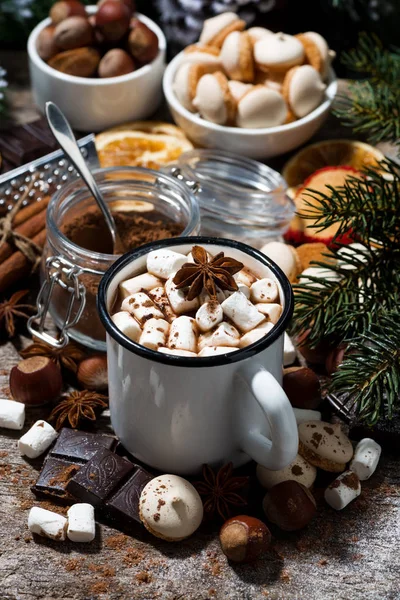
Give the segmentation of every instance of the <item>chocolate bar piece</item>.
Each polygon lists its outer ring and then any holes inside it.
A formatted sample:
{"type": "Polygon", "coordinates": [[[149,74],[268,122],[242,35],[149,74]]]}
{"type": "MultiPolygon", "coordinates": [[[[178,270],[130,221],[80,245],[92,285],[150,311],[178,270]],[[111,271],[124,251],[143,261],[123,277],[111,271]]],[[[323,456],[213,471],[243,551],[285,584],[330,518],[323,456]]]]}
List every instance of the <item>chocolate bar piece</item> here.
{"type": "Polygon", "coordinates": [[[104,518],[120,529],[126,530],[139,521],[139,500],[141,492],[147,483],[154,477],[141,467],[124,458],[113,453],[106,449],[102,449],[75,474],[69,481],[67,485],[67,491],[79,500],[95,505],[104,518]]]}
{"type": "Polygon", "coordinates": [[[31,488],[34,493],[39,496],[48,496],[66,501],[70,501],[74,499],[66,489],[68,481],[101,449],[114,450],[117,444],[117,440],[112,436],[104,434],[84,432],[63,428],[54,445],[49,452],[46,458],[36,483],[31,488]]]}
{"type": "Polygon", "coordinates": [[[57,148],[57,144],[45,119],[41,119],[32,123],[15,127],[9,130],[3,131],[0,137],[0,151],[6,160],[12,163],[13,167],[22,165],[47,154],[57,148]]]}

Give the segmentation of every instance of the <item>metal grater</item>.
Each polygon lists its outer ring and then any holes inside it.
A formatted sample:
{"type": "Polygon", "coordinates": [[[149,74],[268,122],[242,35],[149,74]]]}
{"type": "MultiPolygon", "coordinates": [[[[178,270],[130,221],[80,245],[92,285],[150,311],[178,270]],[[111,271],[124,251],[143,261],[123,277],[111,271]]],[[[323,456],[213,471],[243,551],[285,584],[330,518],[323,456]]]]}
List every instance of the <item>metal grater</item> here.
{"type": "MultiPolygon", "coordinates": [[[[5,206],[7,212],[11,210],[24,191],[26,186],[31,180],[32,174],[38,174],[38,178],[23,205],[24,206],[35,201],[40,201],[43,196],[54,194],[63,185],[79,176],[74,168],[65,157],[62,150],[58,150],[21,166],[0,176],[0,213],[5,206]]],[[[95,145],[95,136],[90,134],[77,142],[86,161],[92,169],[100,166],[95,145]]]]}

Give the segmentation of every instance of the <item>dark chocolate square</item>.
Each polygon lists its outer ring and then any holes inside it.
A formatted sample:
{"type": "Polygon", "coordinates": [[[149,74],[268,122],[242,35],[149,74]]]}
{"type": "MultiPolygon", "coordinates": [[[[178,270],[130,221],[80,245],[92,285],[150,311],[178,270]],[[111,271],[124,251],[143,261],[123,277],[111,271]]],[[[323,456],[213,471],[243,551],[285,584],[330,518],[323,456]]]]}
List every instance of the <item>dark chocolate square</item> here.
{"type": "Polygon", "coordinates": [[[103,449],[113,450],[117,443],[117,439],[109,435],[98,433],[97,434],[64,428],[60,432],[55,444],[50,453],[51,455],[79,461],[86,462],[92,458],[98,450],[103,449]]]}
{"type": "Polygon", "coordinates": [[[106,449],[103,449],[98,451],[92,459],[85,465],[80,470],[68,483],[67,489],[71,494],[84,502],[88,502],[94,506],[98,506],[102,504],[114,489],[118,489],[128,477],[135,470],[135,466],[127,460],[106,449]]]}
{"type": "Polygon", "coordinates": [[[66,488],[68,482],[78,471],[82,465],[50,456],[45,462],[41,471],[38,479],[32,489],[35,494],[42,496],[57,496],[65,500],[72,500],[73,498],[66,488]]]}
{"type": "Polygon", "coordinates": [[[140,523],[139,510],[139,503],[141,492],[146,485],[153,477],[148,473],[139,467],[138,469],[119,490],[110,497],[104,505],[110,518],[119,524],[130,525],[134,521],[140,523]]]}

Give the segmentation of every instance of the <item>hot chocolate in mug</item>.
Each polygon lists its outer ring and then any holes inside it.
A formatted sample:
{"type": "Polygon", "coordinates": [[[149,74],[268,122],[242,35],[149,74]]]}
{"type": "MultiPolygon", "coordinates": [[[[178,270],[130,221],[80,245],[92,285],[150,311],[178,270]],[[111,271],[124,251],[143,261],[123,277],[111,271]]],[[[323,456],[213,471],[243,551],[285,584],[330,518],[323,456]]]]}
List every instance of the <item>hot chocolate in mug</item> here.
{"type": "Polygon", "coordinates": [[[283,335],[293,311],[293,295],[289,281],[277,265],[262,253],[240,242],[218,238],[191,237],[170,239],[145,245],[123,256],[112,265],[101,281],[98,294],[98,311],[107,332],[107,344],[110,410],[112,426],[121,442],[132,455],[147,465],[164,472],[187,475],[198,473],[204,463],[216,466],[232,461],[236,468],[252,459],[269,469],[279,470],[291,463],[296,455],[298,447],[298,432],[293,410],[281,386],[283,357],[283,335]],[[146,271],[146,258],[149,251],[166,248],[188,255],[194,245],[201,245],[212,255],[222,252],[240,261],[258,276],[273,278],[277,283],[283,308],[281,317],[271,331],[257,342],[229,354],[206,357],[186,357],[166,354],[149,349],[130,340],[113,323],[110,314],[121,282],[146,271]]]}

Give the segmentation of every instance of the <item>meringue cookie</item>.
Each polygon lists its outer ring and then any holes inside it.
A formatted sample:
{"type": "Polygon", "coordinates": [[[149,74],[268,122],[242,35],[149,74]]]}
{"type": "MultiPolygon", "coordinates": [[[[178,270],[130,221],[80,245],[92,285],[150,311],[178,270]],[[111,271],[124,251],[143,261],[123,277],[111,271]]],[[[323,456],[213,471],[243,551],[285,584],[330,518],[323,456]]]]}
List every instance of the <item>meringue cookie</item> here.
{"type": "Polygon", "coordinates": [[[309,63],[320,72],[322,79],[325,80],[328,74],[330,65],[337,54],[332,50],[330,50],[326,41],[319,33],[310,31],[295,36],[303,43],[305,49],[306,57],[309,63]]]}
{"type": "Polygon", "coordinates": [[[203,28],[200,37],[199,42],[204,45],[213,45],[211,46],[221,47],[227,35],[233,31],[242,31],[246,25],[245,21],[241,20],[236,13],[230,12],[225,12],[204,21],[203,28]]]}
{"type": "Polygon", "coordinates": [[[185,48],[185,49],[182,55],[182,62],[188,63],[203,64],[207,64],[214,65],[219,68],[221,67],[220,50],[213,46],[201,46],[197,44],[193,44],[185,48]]]}
{"type": "Polygon", "coordinates": [[[282,93],[285,99],[288,103],[289,107],[298,118],[304,117],[316,108],[321,102],[323,98],[326,86],[322,81],[321,77],[316,69],[309,65],[303,65],[289,70],[285,78],[282,89],[282,93]]]}
{"type": "Polygon", "coordinates": [[[247,32],[233,31],[226,37],[221,49],[221,59],[223,67],[225,71],[231,79],[240,81],[244,83],[253,81],[254,77],[254,65],[251,40],[247,32]]]}
{"type": "Polygon", "coordinates": [[[283,98],[278,92],[269,89],[264,86],[260,85],[254,87],[242,97],[238,104],[237,120],[236,120],[238,127],[251,128],[259,128],[270,127],[280,125],[284,122],[287,112],[287,107],[283,98]]]}
{"type": "Polygon", "coordinates": [[[256,26],[248,29],[247,32],[249,35],[253,44],[264,37],[274,35],[274,33],[268,29],[267,29],[263,27],[256,26]]]}
{"type": "Polygon", "coordinates": [[[196,91],[196,87],[199,80],[205,73],[211,72],[219,66],[199,64],[184,62],[178,69],[175,76],[173,87],[174,92],[179,102],[181,103],[183,107],[192,112],[195,112],[193,101],[196,91]]]}
{"type": "Polygon", "coordinates": [[[302,64],[305,54],[303,46],[300,41],[293,36],[282,33],[277,33],[271,36],[265,36],[255,43],[254,48],[254,58],[258,68],[264,71],[284,71],[296,65],[302,64]]]}
{"type": "Polygon", "coordinates": [[[346,464],[353,458],[353,447],[349,439],[343,432],[340,425],[316,420],[301,423],[298,428],[299,436],[299,454],[313,465],[329,472],[341,472],[345,470],[346,464]]]}
{"type": "Polygon", "coordinates": [[[234,121],[236,110],[236,103],[230,92],[227,79],[221,71],[216,73],[203,75],[198,82],[196,90],[196,95],[193,101],[193,104],[199,112],[201,116],[205,119],[218,124],[224,125],[234,121]]]}
{"type": "Polygon", "coordinates": [[[269,470],[258,464],[256,471],[257,479],[264,488],[269,489],[283,481],[294,480],[308,488],[312,486],[316,478],[317,473],[317,469],[298,454],[292,463],[283,469],[276,471],[269,470]]]}
{"type": "Polygon", "coordinates": [[[243,83],[239,81],[232,80],[228,82],[229,89],[232,95],[236,102],[240,102],[239,101],[253,86],[250,84],[243,83]]]}
{"type": "Polygon", "coordinates": [[[187,538],[197,530],[203,518],[203,503],[196,489],[186,480],[176,475],[164,474],[153,479],[145,486],[141,493],[139,503],[140,518],[146,528],[155,536],[168,541],[177,541],[187,538]]]}
{"type": "Polygon", "coordinates": [[[295,248],[282,242],[274,241],[263,246],[260,251],[273,260],[283,271],[290,282],[294,282],[301,271],[301,264],[295,248]]]}

